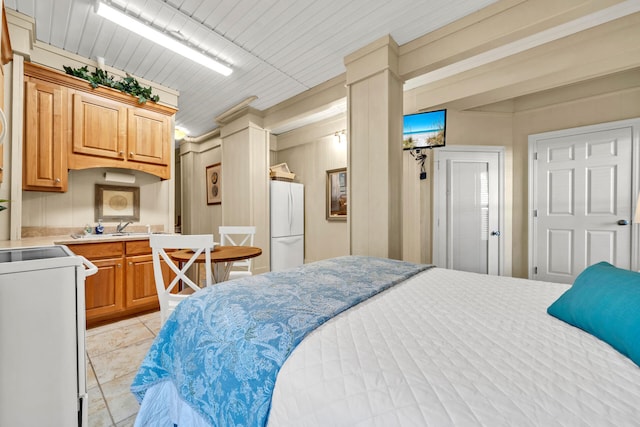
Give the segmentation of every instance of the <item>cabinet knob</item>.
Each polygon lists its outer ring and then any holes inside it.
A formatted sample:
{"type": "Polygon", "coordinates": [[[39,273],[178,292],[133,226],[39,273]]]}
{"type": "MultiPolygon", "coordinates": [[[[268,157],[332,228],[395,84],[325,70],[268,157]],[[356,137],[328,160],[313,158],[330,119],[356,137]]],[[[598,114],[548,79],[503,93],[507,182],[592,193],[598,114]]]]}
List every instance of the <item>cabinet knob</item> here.
{"type": "Polygon", "coordinates": [[[121,268],[122,266],[119,262],[117,265],[118,268],[121,268]]]}
{"type": "Polygon", "coordinates": [[[133,261],[132,263],[131,261],[127,264],[131,266],[132,264],[133,266],[133,261]]]}
{"type": "Polygon", "coordinates": [[[55,183],[60,183],[61,181],[61,179],[60,178],[56,178],[55,181],[55,183]]]}
{"type": "Polygon", "coordinates": [[[125,153],[123,151],[119,151],[119,155],[121,156],[125,153]]]}
{"type": "Polygon", "coordinates": [[[134,155],[134,152],[130,152],[129,155],[131,157],[135,156],[134,155]]]}

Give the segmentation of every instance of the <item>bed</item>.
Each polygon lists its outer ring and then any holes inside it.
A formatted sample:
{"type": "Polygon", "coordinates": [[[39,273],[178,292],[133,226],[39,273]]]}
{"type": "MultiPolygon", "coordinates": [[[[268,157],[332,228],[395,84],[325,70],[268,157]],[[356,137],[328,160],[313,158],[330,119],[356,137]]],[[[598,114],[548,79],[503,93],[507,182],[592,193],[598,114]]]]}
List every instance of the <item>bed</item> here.
{"type": "MultiPolygon", "coordinates": [[[[269,273],[219,285],[204,290],[185,300],[162,328],[130,388],[142,404],[135,425],[222,426],[232,425],[305,426],[631,426],[640,423],[640,371],[635,346],[640,340],[640,324],[633,320],[625,323],[630,350],[613,341],[618,350],[596,336],[548,314],[546,309],[564,299],[570,285],[474,274],[378,258],[350,256],[312,263],[286,272],[269,273]],[[288,311],[291,303],[298,307],[274,323],[270,315],[288,311]],[[316,288],[332,289],[322,297],[313,293],[316,288]],[[269,371],[272,376],[256,376],[256,371],[269,371]],[[263,299],[276,304],[267,309],[263,299]]],[[[638,314],[638,293],[618,299],[630,309],[613,311],[617,317],[638,314]]],[[[630,275],[629,290],[640,289],[638,278],[630,275]]],[[[609,276],[596,276],[590,281],[602,287],[609,276]]],[[[603,327],[618,329],[609,317],[603,327]]],[[[600,305],[606,299],[598,294],[592,302],[600,305]]]]}

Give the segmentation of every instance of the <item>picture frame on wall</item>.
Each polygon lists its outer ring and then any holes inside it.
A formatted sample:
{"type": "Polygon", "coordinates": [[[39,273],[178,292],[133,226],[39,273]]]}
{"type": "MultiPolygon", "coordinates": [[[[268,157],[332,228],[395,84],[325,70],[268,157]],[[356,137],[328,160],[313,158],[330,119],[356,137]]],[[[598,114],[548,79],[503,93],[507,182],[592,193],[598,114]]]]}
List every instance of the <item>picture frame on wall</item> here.
{"type": "Polygon", "coordinates": [[[221,163],[216,163],[206,167],[206,186],[206,195],[207,205],[212,205],[221,204],[221,163]]]}
{"type": "Polygon", "coordinates": [[[116,186],[97,184],[95,186],[95,220],[110,221],[140,221],[140,191],[139,187],[116,186]]]}
{"type": "Polygon", "coordinates": [[[326,170],[327,180],[326,220],[330,221],[346,221],[348,210],[347,177],[347,168],[339,168],[339,169],[326,170]]]}

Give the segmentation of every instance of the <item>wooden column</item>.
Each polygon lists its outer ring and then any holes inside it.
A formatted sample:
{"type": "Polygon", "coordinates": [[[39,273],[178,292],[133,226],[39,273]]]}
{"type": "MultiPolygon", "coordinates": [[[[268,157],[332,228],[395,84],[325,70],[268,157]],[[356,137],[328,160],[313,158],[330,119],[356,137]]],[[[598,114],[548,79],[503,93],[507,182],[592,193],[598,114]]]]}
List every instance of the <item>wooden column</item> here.
{"type": "Polygon", "coordinates": [[[348,105],[348,141],[349,223],[351,254],[366,255],[402,259],[402,82],[398,74],[398,45],[390,36],[386,36],[346,57],[348,105]]]}

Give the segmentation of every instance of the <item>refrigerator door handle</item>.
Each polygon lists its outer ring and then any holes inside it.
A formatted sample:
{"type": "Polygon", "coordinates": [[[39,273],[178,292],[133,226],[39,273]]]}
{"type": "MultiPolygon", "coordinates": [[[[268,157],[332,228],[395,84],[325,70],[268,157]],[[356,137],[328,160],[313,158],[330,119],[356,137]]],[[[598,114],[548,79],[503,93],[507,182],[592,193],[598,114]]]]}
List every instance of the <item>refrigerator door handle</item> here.
{"type": "Polygon", "coordinates": [[[291,232],[293,217],[293,205],[294,207],[293,199],[293,194],[290,188],[289,191],[289,200],[288,215],[289,225],[289,229],[291,232]]]}

